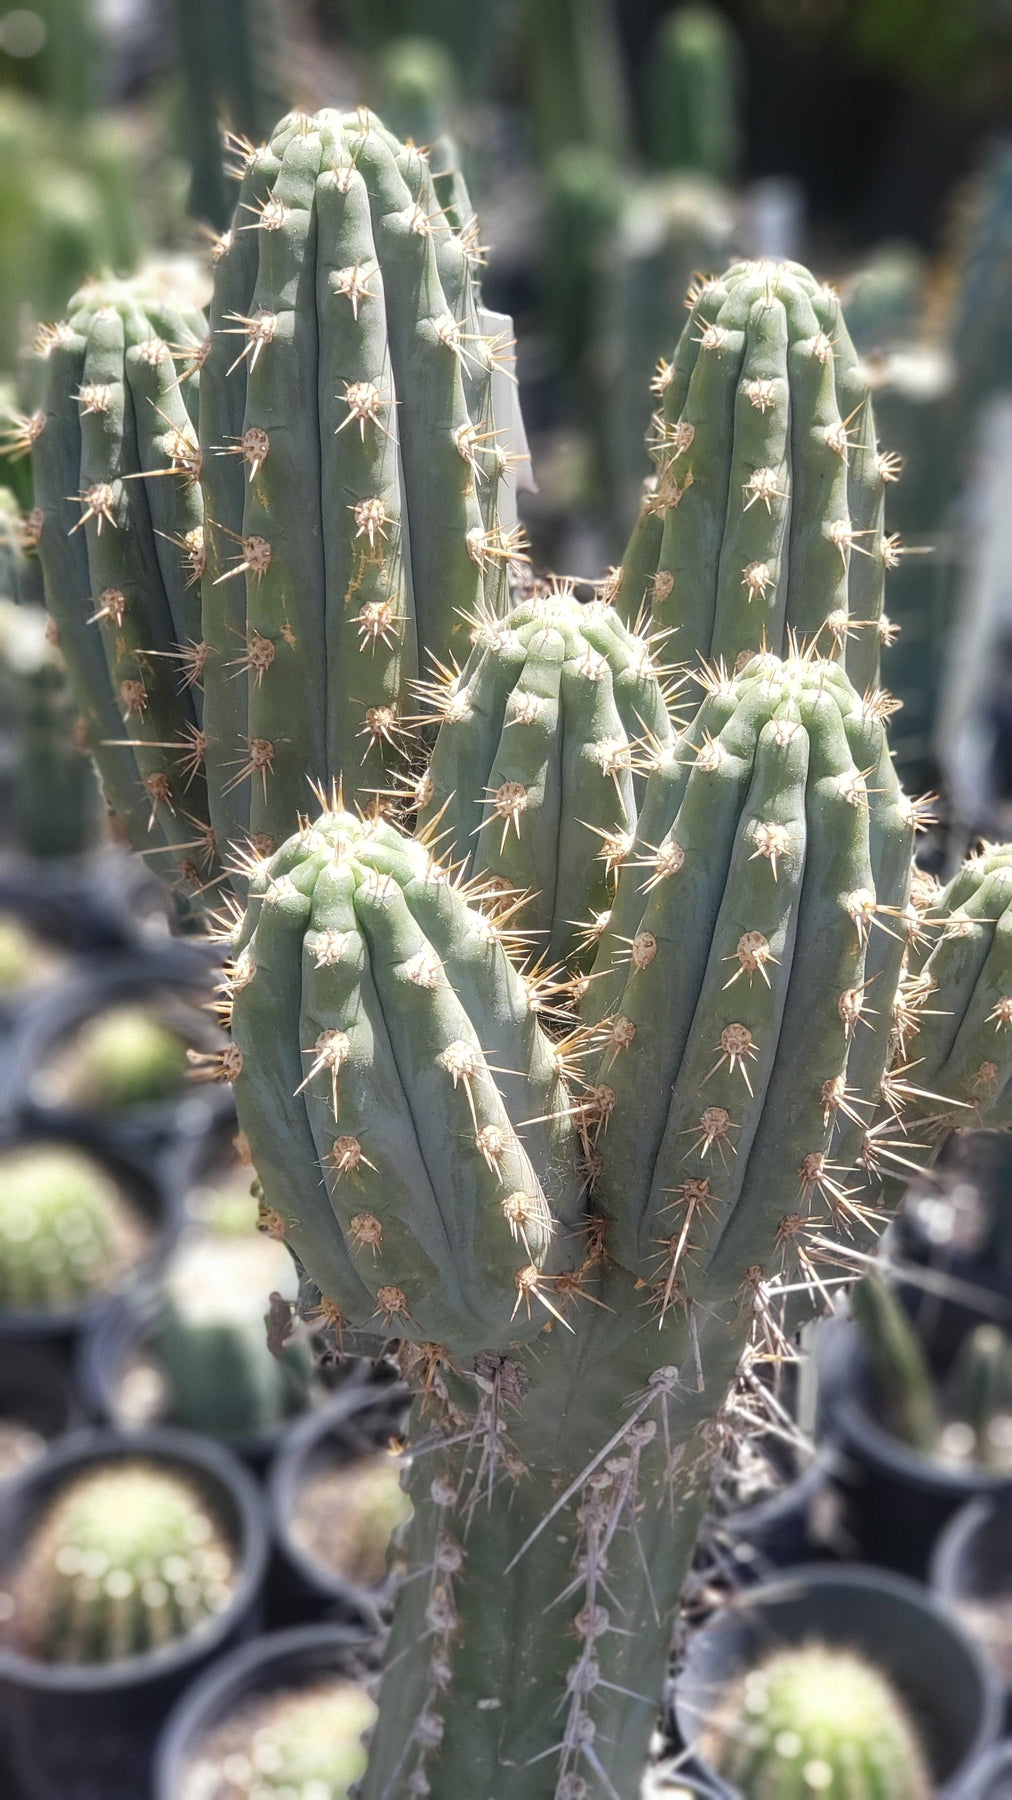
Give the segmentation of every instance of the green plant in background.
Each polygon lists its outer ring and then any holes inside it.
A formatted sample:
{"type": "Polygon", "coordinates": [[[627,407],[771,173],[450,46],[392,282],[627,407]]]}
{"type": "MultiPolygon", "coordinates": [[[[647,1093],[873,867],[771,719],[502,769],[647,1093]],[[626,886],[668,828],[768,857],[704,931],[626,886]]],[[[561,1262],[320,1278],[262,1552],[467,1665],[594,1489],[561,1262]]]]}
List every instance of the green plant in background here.
{"type": "Polygon", "coordinates": [[[547,166],[558,152],[572,145],[592,146],[609,154],[619,166],[630,160],[632,126],[631,103],[624,77],[618,19],[610,0],[521,0],[519,40],[529,124],[538,160],[547,166]]]}
{"type": "Polygon", "coordinates": [[[217,0],[214,6],[201,5],[201,0],[174,0],[175,32],[184,90],[182,143],[191,165],[189,213],[221,230],[234,207],[235,190],[222,161],[222,134],[227,131],[251,143],[259,143],[291,101],[290,35],[287,0],[217,0]]]}
{"type": "Polygon", "coordinates": [[[735,180],[740,154],[740,113],[744,58],[733,27],[725,14],[711,6],[690,4],[675,7],[658,23],[645,60],[643,78],[647,146],[651,162],[659,169],[694,170],[726,183],[735,180]]]}
{"type": "Polygon", "coordinates": [[[48,618],[41,608],[0,601],[0,691],[6,697],[13,734],[15,811],[18,840],[27,854],[42,858],[82,855],[100,841],[102,806],[94,768],[80,730],[77,709],[48,618]]]}
{"type": "Polygon", "coordinates": [[[186,1790],[180,1800],[194,1800],[207,1791],[218,1793],[221,1780],[227,1780],[229,1800],[287,1800],[295,1793],[317,1800],[346,1800],[365,1766],[364,1737],[375,1718],[375,1707],[365,1687],[336,1679],[316,1682],[297,1691],[263,1696],[254,1712],[248,1709],[229,1720],[201,1745],[189,1772],[186,1790]]]}
{"type": "Polygon", "coordinates": [[[146,1248],[147,1234],[132,1206],[108,1173],[88,1156],[72,1147],[43,1142],[5,1150],[0,1158],[0,1305],[4,1310],[59,1309],[113,1289],[146,1248]]]}
{"type": "Polygon", "coordinates": [[[899,473],[894,459],[879,452],[868,388],[851,346],[836,295],[797,264],[742,263],[693,290],[689,324],[657,382],[661,404],[649,445],[658,471],[613,581],[615,605],[624,619],[635,619],[647,603],[654,627],[679,632],[672,653],[686,660],[719,659],[731,670],[741,654],[764,647],[782,653],[793,636],[838,655],[860,691],[877,685],[880,647],[892,634],[882,614],[884,575],[899,559],[899,547],[883,530],[885,486],[899,473]]]}
{"type": "Polygon", "coordinates": [[[818,1793],[832,1800],[927,1800],[932,1785],[920,1736],[906,1707],[886,1675],[853,1651],[815,1642],[773,1653],[745,1674],[718,1706],[716,1719],[706,1725],[701,1744],[708,1761],[748,1800],[795,1800],[796,1796],[818,1793]]]}
{"type": "Polygon", "coordinates": [[[398,37],[385,45],[375,59],[372,74],[375,109],[395,135],[420,147],[432,147],[446,133],[457,96],[457,75],[452,57],[442,44],[430,37],[398,37]]]}
{"type": "Polygon", "coordinates": [[[925,257],[914,245],[899,241],[882,244],[863,264],[849,274],[840,291],[850,338],[859,355],[868,356],[918,342],[925,301],[927,270],[925,257]]]}
{"type": "Polygon", "coordinates": [[[873,1270],[852,1289],[851,1310],[884,1404],[886,1420],[895,1434],[914,1447],[930,1453],[938,1442],[940,1423],[931,1370],[920,1339],[905,1307],[884,1278],[873,1270]]]}
{"type": "Polygon", "coordinates": [[[39,1086],[61,1103],[82,1111],[105,1111],[162,1100],[180,1093],[188,1071],[187,1039],[148,1005],[126,1003],[110,1006],[84,1021],[67,1044],[59,1046],[39,1075],[39,1086]]]}
{"type": "Polygon", "coordinates": [[[46,1662],[90,1664],[117,1661],[150,1653],[201,1628],[228,1603],[236,1576],[235,1550],[216,1520],[206,1497],[192,1478],[158,1463],[123,1459],[71,1476],[57,1491],[34,1528],[11,1578],[14,1604],[10,1629],[22,1650],[46,1662]]]}
{"type": "Polygon", "coordinates": [[[275,1426],[306,1402],[311,1374],[311,1359],[306,1345],[287,1345],[278,1356],[268,1347],[265,1324],[272,1292],[294,1300],[297,1286],[291,1261],[282,1247],[256,1232],[257,1204],[247,1195],[246,1204],[213,1209],[207,1224],[185,1241],[164,1271],[152,1346],[168,1384],[170,1417],[183,1427],[222,1436],[263,1431],[275,1426]]]}
{"type": "Polygon", "coordinates": [[[659,756],[670,747],[672,732],[663,688],[648,640],[623,627],[613,608],[597,600],[585,606],[563,587],[520,604],[502,620],[477,628],[473,652],[463,671],[435,689],[435,708],[441,721],[432,759],[417,788],[420,826],[436,835],[442,851],[479,885],[497,885],[530,895],[517,920],[550,963],[578,960],[581,943],[593,950],[595,925],[610,905],[613,872],[632,839],[643,780],[634,773],[638,745],[646,741],[659,756]]]}

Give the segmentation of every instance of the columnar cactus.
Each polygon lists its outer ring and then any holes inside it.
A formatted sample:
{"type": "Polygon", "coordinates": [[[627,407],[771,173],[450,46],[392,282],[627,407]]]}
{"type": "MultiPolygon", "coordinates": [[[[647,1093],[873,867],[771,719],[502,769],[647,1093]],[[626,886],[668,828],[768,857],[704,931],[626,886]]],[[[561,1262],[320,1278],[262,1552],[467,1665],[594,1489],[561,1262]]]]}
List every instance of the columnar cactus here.
{"type": "Polygon", "coordinates": [[[921,1341],[902,1302],[882,1276],[872,1269],[852,1290],[851,1307],[872,1370],[887,1423],[902,1440],[927,1453],[934,1451],[941,1427],[931,1372],[921,1341]]]}
{"type": "Polygon", "coordinates": [[[776,1652],[748,1672],[724,1699],[703,1737],[706,1757],[746,1800],[793,1800],[796,1795],[817,1793],[831,1800],[926,1800],[933,1788],[923,1746],[905,1705],[885,1675],[852,1651],[815,1642],[776,1652]]]}
{"type": "Polygon", "coordinates": [[[87,1019],[66,1046],[58,1048],[50,1064],[40,1072],[39,1089],[48,1090],[59,1103],[87,1112],[98,1112],[163,1100],[181,1092],[188,1072],[187,1046],[184,1038],[151,1010],[137,1003],[109,1007],[87,1019]]]}
{"type": "Polygon", "coordinates": [[[698,171],[725,182],[734,181],[740,150],[739,112],[743,54],[728,16],[713,6],[693,4],[674,7],[659,23],[648,52],[645,68],[645,99],[648,147],[652,162],[660,168],[698,171]]]}
{"type": "Polygon", "coordinates": [[[835,651],[859,690],[877,683],[880,643],[890,636],[882,611],[884,575],[900,552],[883,531],[883,496],[896,464],[878,450],[868,394],[834,293],[795,264],[744,263],[694,288],[690,316],[671,363],[660,370],[656,386],[661,402],[650,446],[658,471],[613,582],[615,603],[625,619],[635,618],[647,601],[656,627],[679,631],[671,653],[686,662],[721,659],[732,669],[741,654],[762,649],[784,652],[791,638],[816,641],[822,652],[835,651]]]}
{"type": "Polygon", "coordinates": [[[87,745],[80,733],[78,715],[51,626],[42,608],[0,600],[0,688],[14,732],[14,786],[18,837],[25,852],[39,858],[81,855],[98,841],[101,810],[100,797],[87,745]]]}
{"type": "Polygon", "coordinates": [[[509,346],[490,330],[471,271],[476,247],[444,218],[425,158],[392,138],[372,115],[326,113],[284,119],[267,146],[249,155],[235,225],[220,249],[211,314],[211,349],[202,373],[200,430],[210,537],[204,582],[205,688],[212,822],[222,843],[250,836],[259,849],[282,842],[310,800],[309,785],[342,773],[346,797],[383,786],[404,736],[404,702],[419,659],[446,661],[466,639],[466,613],[505,609],[505,565],[519,541],[500,516],[499,499],[509,447],[497,437],[493,387],[509,346]]]}
{"type": "Polygon", "coordinates": [[[63,1309],[110,1290],[145,1248],[146,1234],[136,1213],[107,1172],[84,1153],[58,1144],[39,1143],[6,1150],[0,1158],[0,1309],[63,1309]]]}
{"type": "Polygon", "coordinates": [[[178,299],[153,276],[86,287],[72,300],[67,320],[41,336],[48,374],[42,410],[24,426],[32,447],[38,513],[34,514],[49,606],[110,806],[122,821],[132,845],[150,855],[165,878],[198,887],[214,880],[219,868],[208,829],[200,682],[204,653],[198,580],[205,560],[196,427],[196,370],[204,353],[206,328],[202,313],[178,299]]]}
{"type": "Polygon", "coordinates": [[[15,1579],[14,1629],[20,1646],[47,1663],[104,1663],[144,1655],[201,1628],[229,1601],[236,1574],[236,1553],[195,1480],[171,1467],[139,1459],[113,1462],[74,1475],[57,1491],[30,1537],[15,1579]]]}
{"type": "Polygon", "coordinates": [[[430,766],[418,785],[420,824],[437,836],[440,848],[470,878],[524,891],[531,896],[519,919],[551,963],[573,961],[581,944],[593,951],[596,931],[610,903],[614,871],[631,842],[644,777],[635,775],[636,759],[669,751],[672,733],[662,685],[648,639],[624,627],[612,607],[599,601],[581,605],[564,585],[520,603],[506,618],[477,620],[472,653],[463,670],[435,688],[433,699],[441,722],[430,766]]]}

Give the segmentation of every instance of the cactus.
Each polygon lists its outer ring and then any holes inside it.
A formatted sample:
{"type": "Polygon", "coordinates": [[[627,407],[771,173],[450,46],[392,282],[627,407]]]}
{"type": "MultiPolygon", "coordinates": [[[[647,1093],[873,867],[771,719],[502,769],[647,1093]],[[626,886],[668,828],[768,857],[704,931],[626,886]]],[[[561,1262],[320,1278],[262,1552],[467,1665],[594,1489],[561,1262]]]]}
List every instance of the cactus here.
{"type": "Polygon", "coordinates": [[[362,1586],[378,1586],[386,1577],[391,1538],[411,1517],[411,1506],[403,1490],[399,1463],[384,1450],[338,1466],[321,1465],[307,1470],[296,1499],[288,1531],[294,1543],[310,1557],[347,1580],[362,1586]]]}
{"type": "Polygon", "coordinates": [[[158,1315],[152,1341],[159,1366],[168,1380],[171,1417],[181,1426],[219,1436],[270,1430],[299,1408],[308,1389],[309,1357],[305,1346],[288,1345],[276,1356],[267,1345],[266,1320],[272,1291],[295,1298],[291,1264],[282,1247],[255,1233],[256,1204],[247,1202],[247,1220],[198,1232],[178,1251],[165,1272],[158,1315]]]}
{"type": "Polygon", "coordinates": [[[600,376],[593,363],[594,339],[606,271],[615,253],[614,235],[624,208],[627,181],[617,160],[603,146],[564,145],[547,165],[545,179],[545,244],[544,307],[563,368],[577,383],[574,397],[583,404],[579,383],[595,376],[594,391],[600,392],[600,376]]]}
{"type": "Polygon", "coordinates": [[[149,1461],[123,1459],[73,1474],[60,1486],[34,1528],[16,1572],[14,1627],[20,1645],[30,1654],[45,1662],[97,1664],[144,1656],[202,1628],[228,1603],[236,1575],[235,1551],[196,1481],[168,1466],[149,1461]]]}
{"type": "Polygon", "coordinates": [[[147,1234],[131,1205],[107,1172],[87,1155],[71,1146],[44,1142],[5,1150],[0,1157],[0,1305],[5,1311],[58,1309],[77,1305],[114,1288],[147,1247],[147,1234]]]}
{"type": "Polygon", "coordinates": [[[450,53],[437,41],[424,37],[399,37],[385,45],[377,58],[373,74],[376,110],[395,136],[423,148],[432,146],[444,136],[456,98],[456,72],[450,53]]]}
{"type": "Polygon", "coordinates": [[[366,1764],[362,1740],[375,1719],[375,1707],[365,1687],[340,1679],[321,1679],[296,1691],[261,1695],[255,1704],[241,1709],[202,1744],[192,1770],[194,1793],[228,1794],[228,1800],[286,1800],[295,1793],[316,1800],[346,1800],[366,1764]]]}
{"type": "Polygon", "coordinates": [[[1012,1464],[1012,1341],[999,1327],[985,1322],[976,1326],[963,1341],[945,1385],[945,1409],[948,1421],[941,1431],[940,1444],[942,1455],[1007,1470],[1012,1464]]]}
{"type": "Polygon", "coordinates": [[[647,54],[644,81],[647,142],[651,160],[660,169],[696,170],[723,182],[734,181],[740,153],[739,107],[743,57],[733,27],[724,13],[707,5],[680,5],[660,20],[647,54]]]}
{"type": "Polygon", "coordinates": [[[9,488],[0,487],[0,600],[17,605],[41,606],[43,599],[43,587],[38,557],[29,552],[28,543],[31,533],[26,524],[15,496],[9,488]]]}
{"type": "Polygon", "coordinates": [[[310,800],[309,783],[343,773],[346,798],[385,786],[404,733],[402,713],[419,652],[445,663],[466,637],[462,615],[480,604],[500,612],[505,602],[504,562],[517,542],[498,512],[508,446],[499,444],[493,389],[502,348],[490,331],[470,270],[472,239],[453,231],[441,211],[424,158],[394,141],[371,115],[326,113],[281,122],[268,147],[249,158],[236,223],[217,263],[210,352],[200,378],[205,501],[212,521],[204,583],[205,687],[212,821],[220,841],[281,842],[310,800]],[[302,395],[298,433],[286,428],[295,395],[302,395]]]}
{"type": "Polygon", "coordinates": [[[183,148],[189,157],[192,172],[189,200],[189,213],[219,229],[225,226],[235,198],[222,153],[222,129],[257,143],[291,100],[290,35],[284,0],[219,0],[215,8],[204,7],[199,0],[174,0],[175,28],[185,95],[183,148]]]}
{"type": "Polygon", "coordinates": [[[884,1279],[874,1270],[853,1287],[851,1308],[884,1404],[886,1420],[895,1434],[913,1446],[930,1454],[935,1448],[941,1428],[931,1371],[918,1335],[902,1303],[884,1279]]]}
{"type": "Polygon", "coordinates": [[[923,1746],[907,1709],[884,1674],[853,1651],[811,1641],[796,1648],[778,1650],[747,1672],[719,1703],[716,1718],[706,1726],[700,1746],[709,1761],[745,1800],[794,1800],[795,1796],[816,1792],[833,1800],[927,1800],[932,1784],[923,1746]]]}
{"type": "Polygon", "coordinates": [[[48,619],[41,608],[0,602],[0,665],[14,731],[14,791],[19,842],[28,855],[40,858],[82,855],[99,841],[101,803],[87,744],[82,741],[77,713],[48,619]]]}
{"type": "Polygon", "coordinates": [[[692,309],[672,362],[661,370],[656,383],[661,402],[650,445],[658,470],[616,576],[615,605],[628,621],[649,601],[657,628],[678,630],[675,653],[686,662],[721,659],[732,669],[740,655],[763,648],[784,652],[792,635],[836,652],[859,690],[877,684],[880,640],[891,635],[882,614],[884,572],[898,560],[898,545],[883,532],[883,495],[896,465],[878,451],[868,391],[846,332],[837,297],[797,264],[740,264],[691,290],[692,309]]]}
{"type": "Polygon", "coordinates": [[[87,1019],[66,1047],[60,1047],[39,1076],[39,1086],[60,1103],[84,1111],[105,1111],[162,1100],[177,1094],[186,1080],[188,1062],[185,1039],[143,1005],[123,1004],[109,1007],[87,1019]]]}
{"type": "Polygon", "coordinates": [[[620,164],[629,161],[631,130],[631,101],[627,89],[620,43],[619,21],[611,0],[522,0],[520,15],[520,47],[528,115],[539,161],[546,166],[558,151],[573,145],[599,147],[620,164]]]}
{"type": "Polygon", "coordinates": [[[634,775],[635,749],[644,739],[658,755],[671,745],[671,725],[648,641],[625,629],[609,606],[599,601],[584,606],[563,586],[520,604],[504,620],[479,622],[474,633],[475,647],[465,669],[435,691],[441,725],[428,771],[419,784],[420,819],[466,876],[530,893],[521,921],[551,963],[575,961],[581,944],[593,952],[595,925],[609,907],[613,870],[631,840],[642,781],[634,775]]]}
{"type": "Polygon", "coordinates": [[[926,268],[924,256],[913,245],[901,241],[882,244],[865,263],[851,273],[842,287],[841,296],[850,339],[861,357],[907,347],[918,339],[926,279],[926,268]]]}
{"type": "Polygon", "coordinates": [[[196,307],[178,300],[153,277],[83,288],[71,303],[68,319],[41,339],[48,370],[44,408],[24,425],[32,448],[38,510],[36,520],[47,598],[110,806],[122,821],[132,845],[154,858],[161,874],[199,889],[218,872],[208,831],[199,685],[203,653],[197,577],[203,565],[203,529],[196,433],[188,408],[196,405],[195,371],[203,353],[205,324],[196,307]]]}

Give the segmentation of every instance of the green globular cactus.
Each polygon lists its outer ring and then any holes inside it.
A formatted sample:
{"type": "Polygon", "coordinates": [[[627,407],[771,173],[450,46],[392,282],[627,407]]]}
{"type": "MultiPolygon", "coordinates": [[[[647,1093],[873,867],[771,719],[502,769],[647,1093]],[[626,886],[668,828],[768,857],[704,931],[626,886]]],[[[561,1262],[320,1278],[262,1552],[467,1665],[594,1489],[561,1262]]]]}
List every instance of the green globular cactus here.
{"type": "Polygon", "coordinates": [[[575,959],[581,944],[592,952],[598,923],[610,904],[613,872],[632,840],[643,779],[633,773],[638,745],[657,756],[669,750],[672,733],[663,688],[648,640],[623,626],[612,607],[600,600],[581,605],[564,585],[521,603],[505,619],[477,621],[473,652],[463,670],[434,692],[441,723],[431,762],[417,789],[420,822],[467,877],[529,893],[520,921],[550,963],[575,959]]]}
{"type": "Polygon", "coordinates": [[[404,700],[419,663],[446,662],[466,639],[465,614],[506,607],[505,566],[520,542],[500,507],[509,457],[493,392],[508,348],[483,308],[472,273],[473,221],[459,234],[442,212],[426,160],[363,112],[290,117],[248,161],[233,229],[220,248],[211,313],[211,349],[201,374],[200,419],[209,538],[204,582],[205,688],[212,821],[221,843],[251,837],[260,852],[283,841],[310,802],[310,784],[342,776],[346,800],[386,786],[404,736],[404,700]]]}
{"type": "Polygon", "coordinates": [[[616,576],[615,603],[625,619],[635,618],[646,600],[656,627],[678,631],[669,653],[687,662],[722,659],[731,670],[740,656],[765,648],[783,654],[792,636],[836,653],[860,691],[877,684],[885,572],[898,560],[899,546],[883,532],[885,484],[897,473],[893,460],[878,451],[868,389],[843,323],[838,297],[797,264],[743,263],[693,289],[691,313],[672,360],[656,383],[661,402],[649,443],[657,470],[616,576]]]}
{"type": "Polygon", "coordinates": [[[985,1322],[976,1326],[964,1339],[945,1383],[944,1398],[947,1422],[939,1435],[942,1455],[986,1466],[1008,1469],[1012,1461],[1012,1341],[998,1326],[985,1322]]]}
{"type": "Polygon", "coordinates": [[[206,323],[196,306],[175,296],[154,273],[131,282],[94,284],[73,297],[66,321],[46,332],[40,340],[48,374],[42,410],[28,422],[39,513],[37,526],[47,599],[110,807],[122,822],[132,846],[149,855],[165,879],[199,891],[219,876],[208,823],[200,683],[204,655],[198,582],[205,555],[195,422],[196,372],[205,350],[206,323]]]}
{"type": "Polygon", "coordinates": [[[86,1020],[66,1046],[61,1046],[39,1075],[39,1088],[64,1105],[87,1111],[105,1111],[153,1102],[177,1095],[185,1082],[188,1070],[187,1044],[184,1038],[145,1006],[124,1004],[110,1007],[86,1020]]]}
{"type": "Polygon", "coordinates": [[[922,1344],[905,1308],[889,1284],[874,1269],[854,1286],[851,1296],[851,1309],[879,1389],[889,1427],[906,1442],[928,1453],[935,1449],[941,1428],[931,1371],[922,1344]]]}
{"type": "Polygon", "coordinates": [[[735,180],[740,152],[740,108],[743,66],[742,52],[732,24],[724,13],[707,5],[680,5],[669,12],[658,24],[647,54],[644,80],[647,142],[652,163],[662,169],[697,170],[725,183],[735,180]]]}
{"type": "Polygon", "coordinates": [[[69,1146],[44,1142],[5,1150],[0,1159],[0,1306],[4,1311],[59,1309],[112,1290],[147,1247],[148,1234],[132,1206],[108,1173],[87,1155],[69,1146]]]}
{"type": "Polygon", "coordinates": [[[366,1688],[346,1680],[320,1680],[297,1691],[264,1695],[254,1707],[245,1707],[202,1744],[189,1772],[190,1784],[180,1800],[195,1800],[206,1793],[226,1800],[289,1800],[295,1793],[309,1800],[346,1800],[365,1767],[364,1737],[375,1720],[375,1706],[366,1688]]]}
{"type": "Polygon", "coordinates": [[[0,602],[0,679],[14,729],[14,793],[19,843],[29,855],[40,858],[79,856],[99,842],[102,808],[94,771],[50,620],[40,607],[0,602]]]}
{"type": "Polygon", "coordinates": [[[168,1381],[170,1415],[175,1423],[219,1437],[268,1430],[299,1409],[309,1391],[310,1359],[306,1346],[287,1346],[276,1356],[267,1344],[266,1321],[272,1292],[294,1300],[296,1286],[291,1260],[282,1246],[255,1232],[255,1205],[245,1229],[197,1232],[174,1256],[163,1277],[158,1314],[151,1341],[159,1367],[168,1381]]]}
{"type": "Polygon", "coordinates": [[[545,312],[563,368],[577,382],[576,398],[586,405],[583,383],[590,381],[592,402],[601,398],[600,372],[595,363],[595,331],[607,274],[615,255],[615,233],[624,209],[627,181],[619,161],[603,146],[578,144],[562,146],[547,166],[545,175],[544,284],[545,312]]]}
{"type": "Polygon", "coordinates": [[[719,1703],[716,1718],[706,1726],[701,1743],[706,1758],[745,1800],[796,1800],[815,1793],[830,1800],[927,1800],[933,1786],[923,1745],[907,1708],[885,1674],[851,1650],[812,1642],[777,1651],[748,1672],[719,1703]]]}
{"type": "Polygon", "coordinates": [[[147,1461],[123,1459],[74,1474],[58,1489],[29,1539],[14,1578],[14,1629],[21,1648],[45,1662],[91,1664],[119,1661],[151,1653],[207,1624],[229,1602],[236,1575],[236,1553],[196,1481],[172,1467],[147,1461]]]}

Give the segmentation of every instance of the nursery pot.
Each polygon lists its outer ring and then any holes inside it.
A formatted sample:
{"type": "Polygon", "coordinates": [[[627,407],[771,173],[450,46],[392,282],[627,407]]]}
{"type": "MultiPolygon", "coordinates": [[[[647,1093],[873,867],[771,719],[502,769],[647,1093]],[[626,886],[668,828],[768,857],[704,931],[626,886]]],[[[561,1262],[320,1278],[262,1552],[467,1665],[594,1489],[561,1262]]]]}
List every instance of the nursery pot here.
{"type": "Polygon", "coordinates": [[[1007,1690],[1007,1708],[1012,1708],[1012,1490],[973,1500],[956,1513],[938,1539],[931,1562],[931,1586],[945,1599],[987,1652],[1007,1690]],[[994,1610],[995,1602],[1003,1602],[1006,1617],[999,1617],[994,1610]]]}
{"type": "Polygon", "coordinates": [[[156,1752],[152,1800],[180,1800],[188,1764],[204,1737],[255,1696],[281,1690],[292,1691],[332,1674],[358,1680],[374,1665],[367,1641],[354,1625],[329,1623],[302,1626],[260,1637],[222,1660],[209,1677],[199,1679],[181,1698],[165,1724],[156,1752]]]}
{"type": "Polygon", "coordinates": [[[838,1455],[831,1444],[823,1444],[794,1478],[764,1500],[732,1512],[719,1520],[719,1532],[739,1579],[765,1579],[779,1569],[822,1558],[831,1553],[836,1503],[832,1480],[838,1455]]]}
{"type": "Polygon", "coordinates": [[[178,1469],[205,1486],[236,1545],[237,1572],[235,1589],[227,1605],[194,1633],[147,1655],[107,1664],[61,1664],[36,1661],[13,1649],[0,1649],[0,1682],[7,1693],[11,1758],[20,1786],[20,1800],[141,1800],[148,1800],[151,1758],[158,1730],[176,1696],[211,1659],[255,1628],[265,1572],[267,1544],[258,1491],[248,1473],[229,1452],[192,1434],[163,1431],[130,1436],[98,1431],[73,1434],[0,1493],[0,1539],[8,1565],[18,1554],[46,1502],[66,1478],[100,1462],[143,1456],[178,1469]]]}
{"type": "Polygon", "coordinates": [[[58,1307],[0,1309],[0,1348],[13,1340],[34,1340],[64,1351],[69,1350],[80,1333],[97,1322],[117,1294],[131,1291],[157,1270],[171,1250],[182,1224],[182,1198],[178,1188],[164,1180],[158,1158],[144,1145],[131,1146],[120,1141],[96,1121],[58,1116],[28,1121],[7,1137],[0,1131],[0,1148],[8,1150],[40,1141],[59,1142],[87,1153],[110,1172],[152,1234],[144,1255],[124,1271],[117,1287],[58,1307]]]}
{"type": "Polygon", "coordinates": [[[268,1479],[268,1501],[275,1552],[270,1588],[270,1616],[280,1622],[326,1618],[361,1620],[374,1627],[390,1583],[375,1588],[336,1573],[300,1546],[291,1532],[300,1494],[306,1480],[326,1465],[342,1466],[383,1447],[400,1428],[409,1395],[399,1381],[383,1388],[374,1381],[354,1381],[335,1393],[332,1398],[287,1429],[279,1445],[268,1479]]]}
{"type": "Polygon", "coordinates": [[[952,1465],[929,1456],[899,1440],[877,1417],[875,1386],[870,1365],[854,1326],[836,1321],[819,1338],[820,1392],[824,1402],[820,1424],[823,1434],[840,1447],[835,1479],[842,1497],[845,1528],[864,1559],[923,1579],[926,1574],[933,1546],[948,1521],[970,1499],[1012,1489],[1012,1471],[993,1471],[978,1465],[952,1465]]]}
{"type": "MultiPolygon", "coordinates": [[[[844,1568],[813,1564],[785,1572],[775,1583],[745,1590],[691,1636],[675,1690],[675,1717],[681,1739],[690,1749],[728,1686],[773,1650],[816,1640],[862,1652],[893,1681],[920,1731],[937,1800],[954,1800],[969,1768],[996,1736],[1001,1722],[1001,1691],[992,1670],[973,1641],[937,1598],[903,1577],[860,1565],[844,1568]]],[[[723,1796],[735,1796],[737,1791],[721,1780],[699,1752],[694,1752],[694,1764],[723,1796]]]]}
{"type": "MultiPolygon", "coordinates": [[[[35,1435],[44,1447],[61,1437],[80,1421],[80,1410],[62,1360],[57,1354],[40,1346],[8,1344],[0,1357],[0,1420],[13,1422],[35,1435]]],[[[19,1472],[11,1469],[6,1477],[0,1468],[0,1483],[19,1472]]]]}
{"type": "Polygon", "coordinates": [[[970,1772],[959,1792],[958,1800],[1012,1800],[1012,1741],[1006,1740],[994,1746],[982,1759],[978,1766],[970,1772]]]}

